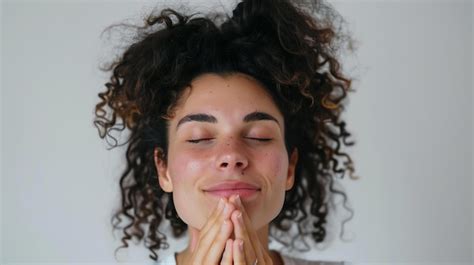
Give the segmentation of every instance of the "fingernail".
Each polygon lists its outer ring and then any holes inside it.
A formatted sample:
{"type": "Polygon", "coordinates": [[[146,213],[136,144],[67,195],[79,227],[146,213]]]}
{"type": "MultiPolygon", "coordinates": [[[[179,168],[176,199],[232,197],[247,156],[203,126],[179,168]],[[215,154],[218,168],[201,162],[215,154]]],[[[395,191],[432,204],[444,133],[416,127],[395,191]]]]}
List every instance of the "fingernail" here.
{"type": "Polygon", "coordinates": [[[243,252],[243,241],[241,240],[239,240],[238,247],[239,245],[239,250],[243,252]]]}
{"type": "Polygon", "coordinates": [[[223,199],[221,198],[220,197],[218,204],[218,209],[221,210],[222,210],[224,203],[223,199]]]}
{"type": "Polygon", "coordinates": [[[242,223],[242,212],[239,211],[237,215],[237,220],[238,218],[239,223],[242,223]]]}
{"type": "Polygon", "coordinates": [[[223,215],[226,215],[229,210],[228,204],[226,202],[225,205],[223,212],[223,215]]]}
{"type": "Polygon", "coordinates": [[[242,205],[241,200],[239,195],[237,195],[236,200],[240,206],[242,205]]]}

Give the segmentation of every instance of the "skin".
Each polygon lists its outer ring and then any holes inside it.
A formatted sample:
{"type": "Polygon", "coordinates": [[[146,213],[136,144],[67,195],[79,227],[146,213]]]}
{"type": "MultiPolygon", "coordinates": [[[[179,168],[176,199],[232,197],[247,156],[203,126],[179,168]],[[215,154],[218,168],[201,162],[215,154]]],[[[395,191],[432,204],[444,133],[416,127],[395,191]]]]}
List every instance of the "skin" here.
{"type": "Polygon", "coordinates": [[[284,141],[284,119],[271,96],[257,80],[245,74],[237,73],[224,77],[214,74],[204,74],[194,79],[181,97],[169,121],[167,161],[160,160],[160,149],[155,149],[155,162],[158,173],[160,186],[166,192],[172,192],[175,205],[179,217],[189,226],[189,243],[187,248],[177,255],[178,264],[252,264],[257,259],[259,264],[280,264],[279,254],[268,249],[268,223],[277,216],[283,206],[285,191],[292,188],[294,180],[294,173],[297,160],[297,149],[293,150],[289,158],[284,141]],[[230,195],[221,199],[205,191],[208,187],[223,181],[242,181],[256,185],[261,189],[252,197],[230,195]],[[269,115],[248,121],[243,120],[247,114],[259,112],[269,115]],[[188,115],[203,114],[213,116],[211,120],[201,120],[190,119],[188,115]]]}

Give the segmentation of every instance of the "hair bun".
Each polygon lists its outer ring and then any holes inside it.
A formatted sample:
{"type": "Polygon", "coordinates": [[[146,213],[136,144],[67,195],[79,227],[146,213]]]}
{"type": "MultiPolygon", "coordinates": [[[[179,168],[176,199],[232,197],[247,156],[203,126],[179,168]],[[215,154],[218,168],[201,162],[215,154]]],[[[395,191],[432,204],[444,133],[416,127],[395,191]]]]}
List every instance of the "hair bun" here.
{"type": "Polygon", "coordinates": [[[241,18],[243,13],[244,3],[242,2],[240,2],[235,8],[232,12],[233,16],[233,18],[241,18]]]}
{"type": "Polygon", "coordinates": [[[263,19],[264,17],[274,15],[272,14],[267,14],[272,8],[272,3],[265,0],[243,0],[238,3],[232,12],[231,20],[237,24],[239,28],[246,30],[247,29],[254,29],[259,26],[262,26],[262,19],[267,21],[267,18],[263,19]]]}
{"type": "Polygon", "coordinates": [[[245,3],[247,2],[243,1],[237,4],[237,5],[232,12],[232,20],[241,25],[246,24],[247,24],[247,20],[249,16],[248,11],[248,9],[246,12],[245,8],[249,9],[249,6],[247,6],[251,3],[245,3]]]}

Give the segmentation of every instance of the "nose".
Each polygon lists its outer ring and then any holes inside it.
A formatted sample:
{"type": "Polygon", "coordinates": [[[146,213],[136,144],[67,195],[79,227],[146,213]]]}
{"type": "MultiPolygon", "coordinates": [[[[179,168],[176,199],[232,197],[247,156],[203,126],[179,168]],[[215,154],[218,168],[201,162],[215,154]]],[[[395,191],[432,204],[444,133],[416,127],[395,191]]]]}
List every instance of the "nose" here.
{"type": "Polygon", "coordinates": [[[228,141],[222,144],[222,149],[218,156],[216,161],[216,165],[219,170],[241,170],[245,169],[248,165],[248,159],[245,153],[242,149],[240,145],[231,139],[228,141]]]}

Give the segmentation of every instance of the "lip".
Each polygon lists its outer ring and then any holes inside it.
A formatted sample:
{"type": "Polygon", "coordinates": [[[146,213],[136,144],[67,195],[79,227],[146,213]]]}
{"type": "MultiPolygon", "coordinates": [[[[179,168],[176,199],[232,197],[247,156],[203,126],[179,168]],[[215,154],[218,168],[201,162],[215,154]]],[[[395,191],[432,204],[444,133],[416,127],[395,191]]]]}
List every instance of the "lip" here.
{"type": "Polygon", "coordinates": [[[256,185],[244,182],[236,181],[232,182],[224,182],[213,185],[207,188],[203,189],[204,192],[210,195],[218,197],[229,197],[233,195],[238,195],[242,198],[249,198],[255,196],[259,193],[261,189],[256,185]]]}

